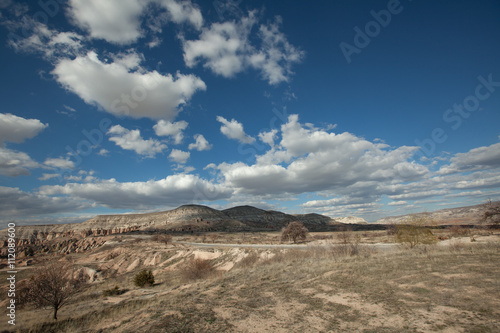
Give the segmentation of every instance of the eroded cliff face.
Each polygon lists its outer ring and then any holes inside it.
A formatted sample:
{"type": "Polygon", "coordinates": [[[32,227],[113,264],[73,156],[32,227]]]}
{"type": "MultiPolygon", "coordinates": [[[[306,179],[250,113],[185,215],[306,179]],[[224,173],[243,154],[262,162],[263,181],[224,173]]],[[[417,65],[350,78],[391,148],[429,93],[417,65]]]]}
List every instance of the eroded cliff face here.
{"type": "MultiPolygon", "coordinates": [[[[79,253],[94,249],[104,245],[109,239],[105,237],[95,237],[91,235],[87,235],[85,238],[79,237],[72,237],[67,235],[63,236],[59,234],[57,237],[51,238],[50,235],[46,238],[41,237],[37,238],[32,237],[28,239],[18,239],[16,243],[16,258],[19,259],[27,258],[36,253],[69,254],[72,253],[79,253]]],[[[3,241],[2,247],[0,251],[0,255],[5,256],[7,253],[7,241],[3,241]]]]}
{"type": "MultiPolygon", "coordinates": [[[[82,223],[78,224],[43,225],[25,226],[20,226],[16,227],[16,238],[18,245],[33,244],[37,244],[42,241],[48,241],[65,238],[74,238],[78,239],[93,236],[103,236],[130,232],[135,231],[140,229],[140,226],[122,226],[108,227],[104,224],[102,224],[106,227],[88,226],[82,223]]],[[[5,233],[5,229],[0,232],[5,233]]]]}

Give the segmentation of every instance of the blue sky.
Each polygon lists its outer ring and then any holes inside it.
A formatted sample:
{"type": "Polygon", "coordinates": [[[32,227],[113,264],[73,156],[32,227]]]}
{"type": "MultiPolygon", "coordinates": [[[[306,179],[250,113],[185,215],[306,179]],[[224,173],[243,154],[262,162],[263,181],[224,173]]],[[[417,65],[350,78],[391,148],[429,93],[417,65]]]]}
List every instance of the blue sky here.
{"type": "Polygon", "coordinates": [[[51,0],[36,2],[0,0],[0,99],[0,220],[29,224],[79,222],[99,214],[159,211],[190,203],[204,204],[220,209],[245,204],[292,213],[322,213],[333,217],[355,215],[372,222],[381,217],[481,203],[500,199],[500,26],[498,1],[316,1],[306,4],[302,1],[218,0],[214,1],[174,0],[51,0]]]}

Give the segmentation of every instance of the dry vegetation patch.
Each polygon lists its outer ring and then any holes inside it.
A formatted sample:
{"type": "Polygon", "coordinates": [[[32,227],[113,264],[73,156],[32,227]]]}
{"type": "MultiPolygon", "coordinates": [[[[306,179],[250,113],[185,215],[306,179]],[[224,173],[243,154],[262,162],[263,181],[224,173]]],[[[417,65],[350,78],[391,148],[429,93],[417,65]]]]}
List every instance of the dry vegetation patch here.
{"type": "Polygon", "coordinates": [[[206,278],[210,276],[214,275],[216,270],[214,264],[210,260],[198,258],[191,258],[181,269],[181,273],[184,279],[189,280],[194,280],[206,278]]]}
{"type": "MultiPolygon", "coordinates": [[[[388,235],[369,233],[360,237],[330,237],[316,241],[333,241],[337,246],[310,246],[305,248],[198,250],[185,246],[143,241],[136,244],[139,265],[131,271],[124,269],[103,280],[92,283],[80,298],[67,304],[58,322],[50,321],[50,311],[28,308],[20,314],[20,332],[78,332],[84,329],[89,332],[210,332],[468,332],[496,332],[500,330],[500,243],[466,242],[458,249],[448,246],[417,246],[411,249],[400,248],[395,251],[382,252],[363,244],[363,239],[368,238],[375,242],[388,235]],[[153,270],[156,283],[146,290],[133,286],[134,275],[144,268],[153,270]],[[216,269],[227,262],[237,263],[226,273],[216,269]],[[357,253],[342,250],[343,245],[348,249],[357,244],[357,253]],[[116,286],[119,294],[106,297],[101,296],[104,291],[115,294],[116,286]],[[156,261],[150,260],[155,255],[160,259],[156,261]]],[[[134,249],[132,245],[117,244],[104,252],[100,249],[88,254],[72,257],[78,264],[79,260],[89,265],[89,258],[98,258],[96,267],[126,267],[137,259],[132,256],[134,249]],[[110,252],[119,254],[106,260],[110,252]]],[[[221,235],[216,241],[229,236],[221,235]]]]}

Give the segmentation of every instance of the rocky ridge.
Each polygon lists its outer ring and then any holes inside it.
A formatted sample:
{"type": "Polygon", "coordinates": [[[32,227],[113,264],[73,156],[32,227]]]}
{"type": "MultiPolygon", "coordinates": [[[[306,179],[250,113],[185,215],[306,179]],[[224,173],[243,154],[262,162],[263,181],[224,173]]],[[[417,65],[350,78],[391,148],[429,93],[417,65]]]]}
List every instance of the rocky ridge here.
{"type": "Polygon", "coordinates": [[[444,209],[432,212],[426,212],[406,215],[386,217],[376,221],[375,224],[396,224],[407,223],[411,216],[424,217],[430,222],[440,225],[467,225],[478,224],[482,223],[481,218],[489,207],[484,204],[478,205],[444,209]]]}
{"type": "MultiPolygon", "coordinates": [[[[301,221],[312,231],[321,229],[326,226],[339,223],[329,217],[317,214],[292,215],[276,211],[268,211],[249,206],[239,206],[224,210],[217,210],[203,205],[184,205],[172,210],[162,212],[138,214],[100,215],[81,223],[68,224],[21,226],[16,228],[16,235],[21,245],[30,244],[37,244],[41,241],[67,238],[74,239],[80,239],[93,236],[105,236],[136,231],[194,232],[219,231],[242,231],[279,230],[288,223],[294,221],[301,221]]],[[[1,233],[6,233],[4,229],[1,233]]]]}

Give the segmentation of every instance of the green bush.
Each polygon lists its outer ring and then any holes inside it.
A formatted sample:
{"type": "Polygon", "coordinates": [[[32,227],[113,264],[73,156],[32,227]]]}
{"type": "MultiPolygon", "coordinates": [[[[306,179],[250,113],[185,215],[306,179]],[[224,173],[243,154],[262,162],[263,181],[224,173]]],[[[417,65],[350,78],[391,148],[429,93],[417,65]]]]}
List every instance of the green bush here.
{"type": "Polygon", "coordinates": [[[152,272],[153,271],[144,269],[135,276],[134,280],[134,284],[139,287],[143,287],[147,285],[151,286],[154,285],[155,280],[152,272]]]}

